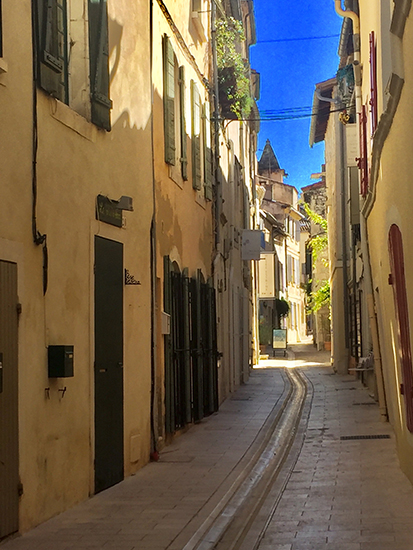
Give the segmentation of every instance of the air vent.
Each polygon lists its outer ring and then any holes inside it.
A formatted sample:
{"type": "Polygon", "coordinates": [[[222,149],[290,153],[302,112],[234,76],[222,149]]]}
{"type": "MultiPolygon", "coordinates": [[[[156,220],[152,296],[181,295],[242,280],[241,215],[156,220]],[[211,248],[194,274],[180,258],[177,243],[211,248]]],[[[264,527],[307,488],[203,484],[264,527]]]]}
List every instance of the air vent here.
{"type": "Polygon", "coordinates": [[[382,439],[390,439],[390,435],[384,434],[378,435],[366,435],[346,436],[342,436],[341,435],[340,440],[361,440],[382,439]]]}

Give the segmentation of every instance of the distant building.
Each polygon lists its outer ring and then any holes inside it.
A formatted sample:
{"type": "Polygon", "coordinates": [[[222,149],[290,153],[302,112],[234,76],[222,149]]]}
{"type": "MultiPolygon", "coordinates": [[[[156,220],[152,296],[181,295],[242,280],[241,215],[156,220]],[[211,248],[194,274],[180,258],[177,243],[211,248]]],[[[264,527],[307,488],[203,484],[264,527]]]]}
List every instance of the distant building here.
{"type": "Polygon", "coordinates": [[[302,269],[300,253],[301,230],[300,223],[303,217],[298,206],[298,191],[292,186],[284,183],[285,171],[280,166],[268,139],[258,165],[258,182],[265,190],[265,194],[261,204],[262,220],[274,219],[282,226],[284,235],[282,240],[275,241],[274,245],[275,253],[275,271],[279,274],[276,278],[278,285],[272,308],[276,308],[275,299],[283,298],[289,303],[290,311],[284,322],[288,332],[288,343],[298,343],[306,333],[306,302],[305,293],[301,285],[301,277],[302,269]]]}
{"type": "MultiPolygon", "coordinates": [[[[319,237],[327,234],[323,228],[308,217],[306,217],[306,227],[308,234],[304,249],[305,251],[305,259],[303,258],[305,265],[305,282],[309,292],[316,292],[328,283],[330,274],[328,263],[328,247],[317,252],[315,260],[312,252],[311,239],[318,236],[319,237]]],[[[331,348],[330,306],[322,306],[317,312],[309,313],[314,342],[318,350],[331,348]]],[[[325,177],[323,174],[320,181],[302,188],[302,197],[304,202],[308,205],[312,212],[326,219],[326,184],[325,177]]]]}

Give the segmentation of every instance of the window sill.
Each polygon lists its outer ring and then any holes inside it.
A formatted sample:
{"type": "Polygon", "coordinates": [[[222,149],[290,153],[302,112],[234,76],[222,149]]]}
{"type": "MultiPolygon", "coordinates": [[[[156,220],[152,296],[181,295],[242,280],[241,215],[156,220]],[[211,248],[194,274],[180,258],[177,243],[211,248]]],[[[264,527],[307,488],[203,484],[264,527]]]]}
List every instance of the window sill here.
{"type": "Polygon", "coordinates": [[[196,203],[205,210],[206,210],[206,206],[207,202],[201,191],[196,191],[196,203]]]}
{"type": "Polygon", "coordinates": [[[97,128],[91,123],[72,109],[69,106],[54,98],[50,97],[51,116],[61,123],[86,139],[94,143],[96,140],[97,128]]]}
{"type": "Polygon", "coordinates": [[[202,14],[194,10],[191,14],[192,21],[196,30],[197,30],[198,34],[200,37],[202,42],[206,42],[206,37],[204,27],[202,23],[201,18],[202,14]]]}
{"type": "Polygon", "coordinates": [[[7,62],[4,58],[0,58],[0,74],[7,73],[8,71],[8,66],[7,62]]]}
{"type": "Polygon", "coordinates": [[[168,174],[170,179],[181,189],[183,189],[183,183],[182,178],[180,172],[180,168],[175,165],[168,165],[168,174]]]}

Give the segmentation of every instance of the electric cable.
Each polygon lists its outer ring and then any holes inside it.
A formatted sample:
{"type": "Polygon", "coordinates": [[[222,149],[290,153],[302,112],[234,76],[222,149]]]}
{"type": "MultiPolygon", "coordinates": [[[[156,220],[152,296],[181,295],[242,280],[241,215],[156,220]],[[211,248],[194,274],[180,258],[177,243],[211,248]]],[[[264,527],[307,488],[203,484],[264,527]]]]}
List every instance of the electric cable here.
{"type": "Polygon", "coordinates": [[[336,34],[332,35],[318,36],[305,37],[283,38],[279,39],[259,40],[255,43],[257,44],[278,43],[288,42],[299,41],[304,41],[317,40],[335,38],[339,38],[341,34],[336,34]]]}

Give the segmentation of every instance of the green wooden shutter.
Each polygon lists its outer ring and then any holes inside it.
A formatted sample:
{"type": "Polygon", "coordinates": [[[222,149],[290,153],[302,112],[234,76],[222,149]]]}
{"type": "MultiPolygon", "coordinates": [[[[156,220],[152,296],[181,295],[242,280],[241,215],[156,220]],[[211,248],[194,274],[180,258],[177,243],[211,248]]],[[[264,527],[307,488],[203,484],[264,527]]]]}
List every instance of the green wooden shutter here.
{"type": "Polygon", "coordinates": [[[176,149],[175,138],[175,55],[170,40],[165,34],[163,40],[163,79],[164,89],[163,93],[164,107],[164,132],[165,154],[165,162],[171,165],[175,165],[175,153],[176,149]]]}
{"type": "Polygon", "coordinates": [[[38,20],[38,27],[39,31],[38,42],[38,83],[41,88],[62,101],[68,101],[67,84],[67,23],[66,0],[37,0],[38,20]]]}
{"type": "Polygon", "coordinates": [[[89,0],[88,4],[89,26],[89,46],[90,68],[91,111],[91,121],[97,126],[109,131],[111,130],[110,115],[110,111],[112,107],[112,103],[109,97],[109,56],[108,31],[107,0],[89,0]]]}
{"type": "Polygon", "coordinates": [[[187,159],[187,139],[186,130],[185,107],[185,67],[181,66],[179,69],[179,79],[180,101],[180,126],[181,148],[181,169],[182,177],[185,181],[188,180],[187,159]]]}
{"type": "Polygon", "coordinates": [[[183,298],[184,320],[184,358],[185,380],[185,407],[186,423],[190,423],[192,420],[192,410],[191,397],[192,393],[191,388],[192,381],[191,370],[191,346],[190,339],[191,335],[190,322],[191,322],[190,315],[190,281],[187,267],[183,271],[183,298]]]}
{"type": "Polygon", "coordinates": [[[208,200],[212,200],[212,161],[211,138],[210,113],[210,105],[208,101],[204,105],[203,121],[204,161],[204,180],[205,198],[208,200]]]}
{"type": "Polygon", "coordinates": [[[201,189],[202,178],[201,175],[201,153],[200,149],[201,131],[201,110],[200,95],[197,87],[194,81],[191,81],[191,97],[192,131],[192,168],[193,188],[199,190],[201,189]]]}
{"type": "MultiPolygon", "coordinates": [[[[167,333],[164,337],[164,373],[165,395],[165,427],[166,433],[174,433],[174,401],[173,388],[172,365],[172,335],[167,333]]],[[[170,315],[172,314],[172,301],[171,262],[169,256],[164,256],[164,293],[163,306],[164,312],[170,315]]]]}

